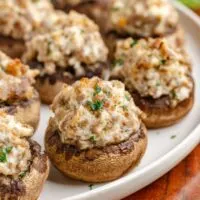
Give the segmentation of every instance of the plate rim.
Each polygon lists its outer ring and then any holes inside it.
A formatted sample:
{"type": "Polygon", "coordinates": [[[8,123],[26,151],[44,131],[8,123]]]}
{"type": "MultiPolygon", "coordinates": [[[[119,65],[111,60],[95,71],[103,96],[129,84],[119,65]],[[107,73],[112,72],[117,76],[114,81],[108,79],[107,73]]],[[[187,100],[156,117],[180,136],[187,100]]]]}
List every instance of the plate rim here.
{"type": "MultiPolygon", "coordinates": [[[[169,171],[175,166],[191,152],[200,142],[200,138],[199,134],[200,130],[200,121],[199,123],[187,137],[181,142],[171,150],[162,157],[156,160],[149,165],[140,170],[139,171],[129,175],[121,178],[113,182],[108,183],[105,185],[98,188],[94,189],[91,191],[84,192],[80,194],[71,196],[69,197],[62,198],[61,200],[86,200],[93,197],[100,195],[100,194],[112,192],[113,189],[117,189],[124,185],[129,183],[130,182],[143,174],[143,175],[151,173],[152,171],[156,169],[160,169],[162,171],[159,176],[158,174],[156,177],[152,178],[140,187],[140,186],[134,191],[123,191],[121,198],[125,197],[125,196],[137,191],[142,188],[143,188],[151,183],[169,171]],[[167,162],[172,157],[177,154],[181,151],[185,152],[186,153],[182,154],[177,161],[173,163],[169,163],[168,169],[163,169],[162,168],[163,163],[167,162]],[[188,148],[187,145],[189,143],[191,144],[188,148]]],[[[183,13],[189,18],[200,28],[200,20],[198,15],[196,14],[191,10],[185,6],[178,2],[174,2],[174,0],[170,0],[175,6],[179,11],[183,13]]],[[[166,168],[166,164],[165,167],[166,168]]]]}

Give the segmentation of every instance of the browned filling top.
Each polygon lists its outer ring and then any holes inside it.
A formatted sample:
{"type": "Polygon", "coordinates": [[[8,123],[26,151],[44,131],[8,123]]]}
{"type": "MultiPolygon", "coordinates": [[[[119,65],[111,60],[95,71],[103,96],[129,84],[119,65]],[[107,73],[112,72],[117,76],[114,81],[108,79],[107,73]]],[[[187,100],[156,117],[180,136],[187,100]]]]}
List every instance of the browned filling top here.
{"type": "Polygon", "coordinates": [[[110,0],[110,5],[108,11],[108,30],[114,30],[119,33],[123,33],[127,32],[128,34],[135,35],[142,35],[146,37],[150,37],[154,35],[160,36],[171,31],[178,23],[178,15],[176,11],[167,1],[161,0],[147,0],[149,1],[143,0],[110,0]]]}

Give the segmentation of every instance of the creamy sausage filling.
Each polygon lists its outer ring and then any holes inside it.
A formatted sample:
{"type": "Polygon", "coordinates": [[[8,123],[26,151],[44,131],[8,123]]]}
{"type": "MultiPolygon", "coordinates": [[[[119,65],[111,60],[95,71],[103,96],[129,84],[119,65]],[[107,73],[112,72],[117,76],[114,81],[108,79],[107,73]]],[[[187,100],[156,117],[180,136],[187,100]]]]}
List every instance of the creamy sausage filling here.
{"type": "Polygon", "coordinates": [[[34,81],[34,76],[39,72],[32,70],[30,70],[28,66],[22,64],[20,60],[19,59],[15,59],[13,60],[1,52],[0,53],[0,99],[1,103],[4,102],[10,102],[18,100],[24,100],[32,98],[34,91],[33,87],[31,85],[34,81]]]}
{"type": "Polygon", "coordinates": [[[177,50],[172,49],[164,39],[134,40],[130,38],[118,42],[116,51],[115,56],[115,66],[112,73],[112,76],[120,78],[125,79],[125,83],[127,88],[131,90],[136,90],[142,97],[149,96],[153,97],[155,99],[159,98],[162,96],[168,95],[171,100],[171,106],[176,106],[180,102],[186,99],[190,96],[193,89],[193,82],[191,76],[191,67],[189,62],[187,56],[186,57],[181,53],[177,50]]]}
{"type": "MultiPolygon", "coordinates": [[[[25,39],[30,36],[32,32],[41,27],[48,24],[47,23],[46,18],[51,15],[49,14],[53,13],[53,7],[50,2],[49,0],[39,0],[35,1],[31,0],[1,0],[0,3],[0,33],[3,35],[12,37],[16,39],[25,39]]],[[[50,18],[48,17],[48,21],[50,18]]]]}
{"type": "Polygon", "coordinates": [[[41,73],[52,75],[56,72],[56,67],[68,69],[73,66],[76,76],[80,76],[85,74],[84,65],[89,66],[93,68],[98,68],[99,65],[95,65],[101,62],[106,62],[108,51],[102,39],[98,29],[97,25],[93,23],[90,19],[83,15],[79,14],[75,12],[69,12],[68,19],[63,30],[57,30],[46,34],[40,35],[32,39],[27,45],[27,51],[24,56],[25,63],[35,59],[39,62],[45,63],[41,73]]]}
{"type": "Polygon", "coordinates": [[[157,35],[164,35],[170,32],[176,28],[178,23],[178,15],[174,8],[166,1],[164,0],[112,0],[109,11],[109,16],[108,21],[110,25],[109,29],[117,32],[121,34],[137,35],[145,37],[157,35]]]}
{"type": "Polygon", "coordinates": [[[32,135],[33,131],[32,127],[26,126],[16,121],[14,117],[6,114],[0,113],[0,174],[2,174],[6,176],[11,176],[15,178],[20,177],[22,177],[29,167],[31,159],[31,153],[29,143],[24,137],[29,137],[32,135]]]}
{"type": "Polygon", "coordinates": [[[95,77],[91,79],[84,78],[70,86],[66,86],[55,99],[53,103],[52,108],[55,114],[54,119],[59,130],[62,143],[74,145],[80,149],[86,149],[96,147],[103,147],[110,144],[116,144],[128,139],[133,134],[139,130],[141,124],[140,120],[141,112],[135,105],[133,100],[128,92],[125,91],[124,84],[118,81],[104,81],[95,77]]]}

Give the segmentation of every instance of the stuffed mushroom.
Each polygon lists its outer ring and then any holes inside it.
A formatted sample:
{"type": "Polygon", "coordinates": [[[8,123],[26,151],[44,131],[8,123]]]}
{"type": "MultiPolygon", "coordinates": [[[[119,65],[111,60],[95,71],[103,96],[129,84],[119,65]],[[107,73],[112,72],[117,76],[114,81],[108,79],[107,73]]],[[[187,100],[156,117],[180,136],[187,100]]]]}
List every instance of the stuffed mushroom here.
{"type": "Polygon", "coordinates": [[[108,18],[108,23],[105,31],[109,32],[110,31],[114,31],[120,35],[131,35],[141,37],[157,37],[164,36],[171,33],[175,32],[177,27],[178,21],[178,14],[174,8],[170,4],[164,0],[111,0],[110,2],[108,18]]]}
{"type": "Polygon", "coordinates": [[[112,59],[114,50],[116,46],[116,41],[124,38],[125,39],[129,37],[136,39],[152,37],[153,38],[161,37],[165,37],[172,46],[176,48],[182,48],[184,43],[184,33],[183,29],[179,26],[179,17],[177,12],[170,3],[164,0],[108,0],[110,1],[102,0],[95,0],[89,3],[81,4],[75,8],[79,12],[85,13],[91,18],[99,25],[104,38],[106,43],[110,50],[110,55],[112,59]]]}
{"type": "Polygon", "coordinates": [[[4,53],[0,52],[0,109],[6,112],[15,116],[19,120],[23,123],[31,125],[36,130],[39,120],[40,116],[40,102],[39,95],[32,85],[34,82],[34,78],[38,72],[34,70],[30,70],[28,66],[21,63],[20,59],[12,59],[6,56],[4,53]]]}
{"type": "Polygon", "coordinates": [[[34,141],[28,138],[34,133],[32,127],[22,124],[16,120],[13,116],[4,113],[0,113],[0,171],[0,200],[7,199],[34,200],[38,199],[44,183],[48,175],[49,171],[49,163],[47,155],[41,152],[40,146],[34,141]]]}
{"type": "Polygon", "coordinates": [[[142,157],[146,149],[147,142],[146,129],[141,121],[142,113],[135,105],[129,93],[125,91],[124,84],[118,81],[105,81],[94,76],[92,79],[84,78],[79,81],[75,82],[72,86],[66,85],[56,97],[53,103],[52,108],[55,116],[50,119],[45,138],[45,149],[52,163],[65,175],[76,179],[88,182],[103,182],[116,179],[123,175],[130,168],[136,166],[142,157]]]}
{"type": "MultiPolygon", "coordinates": [[[[23,53],[25,49],[25,41],[34,35],[39,32],[47,31],[50,28],[54,28],[55,24],[57,24],[57,14],[49,0],[39,0],[35,1],[31,0],[8,0],[4,1],[0,1],[0,11],[1,9],[0,16],[0,50],[8,55],[13,58],[20,57],[23,53]]],[[[62,14],[59,11],[58,15],[62,14]]]]}
{"type": "Polygon", "coordinates": [[[87,77],[98,76],[102,78],[108,78],[108,73],[107,60],[108,50],[103,41],[99,32],[99,30],[96,24],[84,15],[82,15],[72,11],[69,14],[63,29],[53,31],[49,33],[39,35],[35,37],[27,43],[27,50],[23,57],[25,63],[29,64],[32,69],[39,69],[40,73],[36,80],[36,86],[43,102],[48,104],[52,102],[57,93],[61,90],[63,83],[71,84],[82,77],[87,77]]]}
{"type": "Polygon", "coordinates": [[[164,39],[143,39],[136,41],[130,38],[120,41],[118,41],[115,56],[114,68],[111,74],[111,79],[117,79],[124,82],[128,91],[129,91],[134,99],[136,104],[148,116],[143,120],[148,128],[157,128],[167,126],[174,124],[184,117],[192,108],[194,100],[194,82],[191,73],[191,65],[187,57],[187,54],[184,55],[177,50],[173,49],[164,39]]]}

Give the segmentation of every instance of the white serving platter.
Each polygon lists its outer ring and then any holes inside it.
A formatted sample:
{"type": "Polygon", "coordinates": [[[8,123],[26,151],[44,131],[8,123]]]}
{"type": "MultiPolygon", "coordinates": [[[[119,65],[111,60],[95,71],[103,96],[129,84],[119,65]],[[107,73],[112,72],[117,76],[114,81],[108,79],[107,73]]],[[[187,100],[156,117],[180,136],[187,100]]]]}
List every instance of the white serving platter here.
{"type": "MultiPolygon", "coordinates": [[[[194,107],[191,113],[178,124],[169,128],[166,128],[157,130],[149,131],[148,136],[149,141],[147,151],[144,157],[138,166],[130,171],[118,180],[112,182],[101,184],[94,184],[91,191],[89,184],[73,180],[65,177],[59,172],[55,168],[51,167],[50,175],[45,185],[39,200],[118,200],[133,193],[149,184],[167,172],[191,152],[200,141],[200,64],[200,18],[187,8],[179,4],[175,4],[180,14],[181,23],[186,32],[187,40],[187,49],[191,57],[193,64],[193,73],[196,84],[196,98],[194,107]]],[[[44,135],[45,131],[51,112],[47,106],[42,106],[41,113],[41,119],[39,127],[34,139],[38,141],[43,147],[44,135]]]]}

